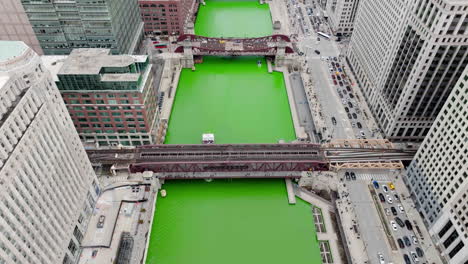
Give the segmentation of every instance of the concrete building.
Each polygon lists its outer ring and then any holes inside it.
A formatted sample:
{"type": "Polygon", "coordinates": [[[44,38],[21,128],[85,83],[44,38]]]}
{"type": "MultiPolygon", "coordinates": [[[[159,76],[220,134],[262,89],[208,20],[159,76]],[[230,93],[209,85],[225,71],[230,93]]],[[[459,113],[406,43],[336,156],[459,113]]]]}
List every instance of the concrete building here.
{"type": "Polygon", "coordinates": [[[329,24],[334,34],[338,36],[345,35],[350,35],[353,30],[354,22],[360,0],[328,0],[326,6],[326,12],[327,10],[329,24]]]}
{"type": "Polygon", "coordinates": [[[184,28],[187,23],[194,22],[195,14],[198,10],[198,0],[138,0],[140,10],[144,25],[144,31],[146,36],[173,35],[179,35],[184,33],[184,28]]]}
{"type": "Polygon", "coordinates": [[[118,145],[133,146],[153,143],[159,111],[157,107],[157,88],[160,82],[154,82],[154,73],[147,55],[111,55],[109,49],[76,49],[68,56],[43,56],[42,59],[46,67],[50,70],[66,104],[81,139],[87,143],[97,143],[101,146],[118,145]]]}
{"type": "Polygon", "coordinates": [[[417,153],[408,170],[408,176],[405,180],[414,199],[416,205],[427,225],[431,234],[443,256],[450,264],[461,264],[468,263],[468,125],[468,66],[453,90],[417,153]]]}
{"type": "Polygon", "coordinates": [[[26,14],[22,5],[20,1],[16,0],[2,0],[0,3],[0,40],[6,40],[23,41],[37,53],[40,55],[44,54],[41,48],[26,14]]]}
{"type": "Polygon", "coordinates": [[[143,25],[139,12],[137,0],[109,0],[93,1],[73,0],[67,1],[25,0],[21,0],[35,33],[43,50],[45,55],[66,55],[76,48],[106,48],[111,49],[113,54],[132,54],[138,49],[142,39],[143,25]]]}
{"type": "Polygon", "coordinates": [[[95,204],[99,189],[97,179],[60,94],[49,72],[42,65],[39,56],[22,42],[0,41],[0,263],[39,263],[43,264],[58,263],[75,263],[80,253],[80,245],[95,204]]]}
{"type": "Polygon", "coordinates": [[[347,56],[347,61],[353,72],[369,106],[381,129],[387,138],[397,141],[421,141],[427,133],[455,84],[468,63],[468,2],[460,0],[426,0],[410,1],[396,0],[382,1],[360,0],[359,7],[347,56]]]}

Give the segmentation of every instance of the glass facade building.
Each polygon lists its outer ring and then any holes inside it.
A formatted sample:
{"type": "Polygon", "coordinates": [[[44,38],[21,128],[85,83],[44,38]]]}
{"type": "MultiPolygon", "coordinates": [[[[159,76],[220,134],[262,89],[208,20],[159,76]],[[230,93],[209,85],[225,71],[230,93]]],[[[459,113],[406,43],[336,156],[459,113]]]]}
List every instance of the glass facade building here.
{"type": "Polygon", "coordinates": [[[137,0],[68,0],[64,1],[36,0],[21,0],[23,6],[39,42],[43,50],[45,55],[67,55],[75,48],[106,48],[111,50],[113,54],[132,54],[138,47],[142,39],[143,25],[140,15],[137,0]]]}

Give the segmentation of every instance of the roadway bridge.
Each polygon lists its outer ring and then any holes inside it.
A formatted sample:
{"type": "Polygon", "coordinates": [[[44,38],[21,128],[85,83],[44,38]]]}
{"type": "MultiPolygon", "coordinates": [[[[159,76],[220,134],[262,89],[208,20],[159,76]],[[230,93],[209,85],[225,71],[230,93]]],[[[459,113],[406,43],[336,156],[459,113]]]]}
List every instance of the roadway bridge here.
{"type": "Polygon", "coordinates": [[[376,145],[372,147],[361,147],[354,145],[325,145],[305,143],[295,144],[217,144],[195,145],[151,145],[143,146],[132,149],[118,149],[86,150],[90,159],[94,164],[106,164],[110,165],[119,164],[127,166],[132,173],[147,171],[160,172],[250,172],[281,172],[304,171],[324,171],[333,168],[353,168],[352,165],[342,165],[346,164],[377,164],[401,164],[400,160],[411,160],[415,153],[414,150],[402,150],[393,148],[389,145],[376,145]]]}
{"type": "Polygon", "coordinates": [[[217,38],[207,37],[190,34],[181,34],[177,40],[179,46],[175,49],[174,53],[184,53],[184,49],[191,49],[193,55],[216,55],[220,56],[237,55],[249,55],[274,56],[278,54],[280,50],[284,49],[284,53],[289,54],[294,53],[294,50],[290,47],[291,41],[289,37],[285,35],[275,35],[253,38],[217,38]]]}

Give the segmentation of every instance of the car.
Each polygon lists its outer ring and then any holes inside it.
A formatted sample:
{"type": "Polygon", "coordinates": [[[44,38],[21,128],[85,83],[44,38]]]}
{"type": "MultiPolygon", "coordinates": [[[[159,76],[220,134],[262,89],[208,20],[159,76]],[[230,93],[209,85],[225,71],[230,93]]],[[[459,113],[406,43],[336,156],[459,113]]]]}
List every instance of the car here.
{"type": "Polygon", "coordinates": [[[424,256],[424,253],[422,249],[418,247],[416,247],[416,252],[417,254],[420,258],[424,256]]]}
{"type": "MultiPolygon", "coordinates": [[[[336,67],[340,67],[339,63],[336,63],[336,67]]],[[[336,61],[336,58],[333,59],[336,61]]]]}
{"type": "Polygon", "coordinates": [[[341,80],[341,78],[338,74],[337,76],[337,80],[341,80]]]}
{"type": "MultiPolygon", "coordinates": [[[[336,63],[337,59],[336,56],[335,58],[334,56],[333,59],[336,63]]],[[[338,66],[338,63],[337,64],[338,66]]]]}
{"type": "Polygon", "coordinates": [[[331,64],[334,68],[335,66],[335,62],[331,62],[331,64]]]}
{"type": "Polygon", "coordinates": [[[343,94],[341,93],[339,93],[340,98],[343,98],[343,94]]]}
{"type": "Polygon", "coordinates": [[[354,95],[350,92],[349,91],[349,96],[350,98],[354,98],[354,95]]]}
{"type": "Polygon", "coordinates": [[[317,41],[320,41],[320,37],[317,37],[317,41]]]}
{"type": "Polygon", "coordinates": [[[359,122],[356,123],[358,128],[361,129],[362,128],[362,124],[359,122]]]}
{"type": "MultiPolygon", "coordinates": [[[[357,115],[358,114],[354,113],[352,115],[354,119],[357,119],[357,115]]],[[[365,135],[364,134],[364,136],[365,136],[365,135]]]]}
{"type": "Polygon", "coordinates": [[[346,90],[343,90],[343,94],[347,94],[346,90]]]}
{"type": "Polygon", "coordinates": [[[406,236],[405,237],[404,235],[403,240],[406,246],[409,246],[407,247],[411,246],[411,242],[409,238],[406,236]]]}
{"type": "Polygon", "coordinates": [[[338,71],[341,72],[342,72],[342,68],[338,68],[338,71]]]}
{"type": "Polygon", "coordinates": [[[418,240],[415,235],[411,235],[411,236],[413,243],[414,244],[418,244],[418,240]]]}
{"type": "Polygon", "coordinates": [[[342,99],[342,103],[345,104],[346,104],[346,100],[344,99],[342,99]]]}
{"type": "Polygon", "coordinates": [[[380,200],[382,203],[385,202],[385,198],[383,194],[382,193],[378,193],[380,194],[378,195],[380,200]]]}
{"type": "Polygon", "coordinates": [[[390,195],[386,195],[386,199],[389,204],[392,204],[393,202],[393,200],[391,196],[390,195]]]}
{"type": "Polygon", "coordinates": [[[414,262],[417,263],[419,262],[419,259],[417,255],[413,250],[411,253],[410,251],[410,254],[414,262]]]}
{"type": "Polygon", "coordinates": [[[351,124],[354,129],[356,126],[356,125],[353,121],[351,124]]]}
{"type": "Polygon", "coordinates": [[[394,194],[394,197],[396,201],[399,201],[400,200],[398,195],[396,194],[394,194]]]}
{"type": "Polygon", "coordinates": [[[303,53],[302,51],[298,53],[300,56],[304,56],[304,51],[303,53]]]}
{"type": "Polygon", "coordinates": [[[374,184],[375,189],[379,189],[379,185],[377,181],[373,181],[373,186],[374,184]]]}
{"type": "Polygon", "coordinates": [[[405,225],[405,223],[400,219],[402,218],[396,217],[395,216],[395,220],[400,227],[404,227],[405,225]]]}
{"type": "Polygon", "coordinates": [[[349,107],[352,108],[353,108],[353,106],[352,102],[348,102],[349,107]]]}
{"type": "Polygon", "coordinates": [[[409,220],[405,220],[405,224],[408,230],[413,230],[413,228],[411,222],[409,220]]]}
{"type": "Polygon", "coordinates": [[[356,180],[356,176],[354,172],[350,172],[351,178],[352,180],[356,180]]]}
{"type": "Polygon", "coordinates": [[[348,181],[350,178],[350,174],[347,170],[345,173],[345,176],[348,181]]]}
{"type": "Polygon", "coordinates": [[[314,52],[318,55],[320,55],[320,51],[318,50],[314,50],[314,52]]]}
{"type": "Polygon", "coordinates": [[[392,206],[390,209],[391,209],[393,215],[396,216],[398,214],[396,209],[394,209],[396,208],[392,206]]]}
{"type": "Polygon", "coordinates": [[[364,130],[363,132],[361,129],[360,134],[361,136],[365,136],[364,130]]]}
{"type": "Polygon", "coordinates": [[[385,210],[385,214],[388,216],[390,216],[390,209],[386,208],[383,210],[385,210]]]}
{"type": "Polygon", "coordinates": [[[396,225],[395,221],[390,221],[390,223],[394,231],[397,231],[397,223],[396,225]]]}
{"type": "Polygon", "coordinates": [[[405,263],[406,264],[411,264],[411,261],[408,255],[406,254],[403,255],[405,263]]]}
{"type": "Polygon", "coordinates": [[[341,81],[339,81],[339,85],[342,86],[343,86],[343,82],[341,81]]]}
{"type": "Polygon", "coordinates": [[[385,264],[385,261],[383,256],[382,253],[379,252],[377,255],[378,259],[380,264],[385,264]]]}
{"type": "Polygon", "coordinates": [[[346,89],[349,91],[347,92],[351,92],[351,90],[350,86],[346,86],[346,89]]]}
{"type": "Polygon", "coordinates": [[[348,114],[348,118],[351,119],[352,119],[352,116],[349,112],[348,114]]]}
{"type": "Polygon", "coordinates": [[[332,79],[336,79],[336,76],[333,74],[331,75],[332,79]]]}
{"type": "Polygon", "coordinates": [[[337,85],[337,81],[335,80],[333,80],[333,84],[336,85],[337,85]]]}
{"type": "Polygon", "coordinates": [[[105,216],[103,215],[101,215],[98,220],[97,227],[98,228],[103,228],[105,219],[105,216]]]}
{"type": "Polygon", "coordinates": [[[405,248],[405,246],[402,239],[400,238],[396,240],[398,241],[397,242],[399,246],[401,249],[405,248]]]}
{"type": "Polygon", "coordinates": [[[97,256],[98,250],[93,250],[92,253],[92,258],[95,258],[97,256]]]}
{"type": "Polygon", "coordinates": [[[404,211],[404,209],[401,204],[398,204],[397,206],[400,212],[403,213],[404,211]]]}
{"type": "Polygon", "coordinates": [[[331,118],[333,125],[336,125],[337,123],[336,118],[334,117],[331,118]]]}
{"type": "Polygon", "coordinates": [[[388,192],[388,190],[387,186],[383,185],[382,188],[382,189],[384,192],[388,192]]]}
{"type": "Polygon", "coordinates": [[[389,188],[392,190],[396,189],[395,188],[394,184],[391,182],[389,183],[388,184],[389,188]]]}
{"type": "Polygon", "coordinates": [[[349,112],[349,108],[347,107],[345,107],[345,110],[348,114],[349,112]]]}

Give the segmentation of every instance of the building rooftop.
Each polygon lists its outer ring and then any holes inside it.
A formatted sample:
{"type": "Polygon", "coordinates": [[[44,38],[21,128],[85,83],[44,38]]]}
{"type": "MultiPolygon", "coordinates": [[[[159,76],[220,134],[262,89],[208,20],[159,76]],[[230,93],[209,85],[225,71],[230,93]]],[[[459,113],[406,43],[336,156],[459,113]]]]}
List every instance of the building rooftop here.
{"type": "Polygon", "coordinates": [[[64,62],[58,73],[60,75],[92,75],[99,74],[101,69],[104,67],[125,67],[137,62],[144,62],[148,59],[146,55],[110,55],[110,49],[74,49],[64,62]]]}
{"type": "Polygon", "coordinates": [[[24,42],[20,41],[0,41],[0,62],[2,61],[6,61],[18,56],[22,55],[28,48],[28,47],[24,42]]]}

